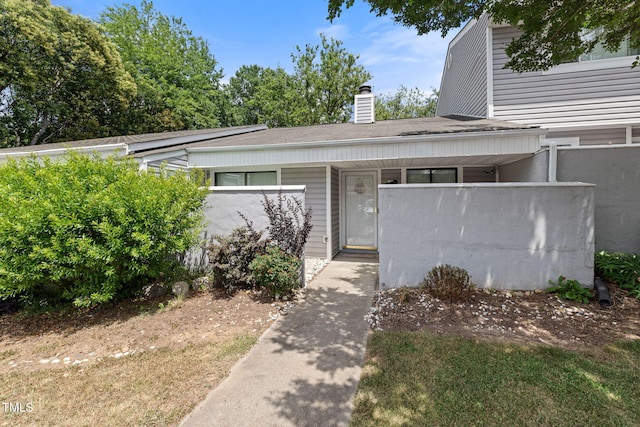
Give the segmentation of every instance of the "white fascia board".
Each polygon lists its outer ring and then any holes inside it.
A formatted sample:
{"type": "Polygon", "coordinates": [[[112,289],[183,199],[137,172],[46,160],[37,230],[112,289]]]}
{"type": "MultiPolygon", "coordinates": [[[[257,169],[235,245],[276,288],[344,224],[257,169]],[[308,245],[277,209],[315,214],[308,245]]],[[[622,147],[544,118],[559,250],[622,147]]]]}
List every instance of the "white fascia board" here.
{"type": "Polygon", "coordinates": [[[281,150],[303,148],[319,148],[349,146],[402,143],[440,141],[444,140],[449,141],[456,141],[490,137],[502,137],[542,136],[547,133],[547,129],[537,128],[532,128],[528,129],[513,129],[493,131],[463,132],[438,133],[430,134],[400,136],[343,140],[331,140],[308,142],[236,146],[208,147],[200,147],[186,148],[187,153],[228,152],[261,151],[281,150]]]}
{"type": "Polygon", "coordinates": [[[469,21],[468,21],[462,29],[456,35],[450,42],[449,44],[449,48],[450,48],[459,42],[464,35],[474,27],[479,21],[479,19],[473,19],[469,21]]]}
{"type": "Polygon", "coordinates": [[[84,153],[94,153],[92,152],[103,153],[116,152],[121,151],[126,155],[126,144],[121,143],[119,144],[110,144],[93,146],[79,147],[73,147],[71,146],[63,148],[48,149],[33,151],[25,151],[6,153],[0,153],[0,159],[16,158],[27,157],[33,155],[37,157],[50,156],[60,156],[69,151],[76,151],[84,153]]]}
{"type": "Polygon", "coordinates": [[[267,125],[255,125],[257,126],[247,127],[240,129],[231,129],[193,135],[155,140],[142,142],[132,142],[128,143],[128,149],[132,152],[161,148],[208,140],[231,136],[268,129],[267,125]]]}

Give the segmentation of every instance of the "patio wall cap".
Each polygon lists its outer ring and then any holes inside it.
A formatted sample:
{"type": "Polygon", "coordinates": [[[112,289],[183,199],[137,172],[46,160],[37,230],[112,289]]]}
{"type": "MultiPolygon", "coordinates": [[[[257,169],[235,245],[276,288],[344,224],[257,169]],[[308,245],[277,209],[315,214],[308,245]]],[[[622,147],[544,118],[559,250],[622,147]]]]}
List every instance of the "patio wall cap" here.
{"type": "Polygon", "coordinates": [[[306,191],[306,185],[272,185],[270,186],[209,186],[208,188],[210,192],[248,192],[271,191],[281,191],[285,192],[300,191],[306,191]]]}
{"type": "Polygon", "coordinates": [[[540,187],[544,188],[553,187],[595,187],[596,184],[580,182],[505,182],[503,183],[465,183],[443,184],[382,184],[378,185],[378,189],[392,189],[396,188],[409,189],[434,188],[515,188],[524,187],[531,188],[540,187]]]}

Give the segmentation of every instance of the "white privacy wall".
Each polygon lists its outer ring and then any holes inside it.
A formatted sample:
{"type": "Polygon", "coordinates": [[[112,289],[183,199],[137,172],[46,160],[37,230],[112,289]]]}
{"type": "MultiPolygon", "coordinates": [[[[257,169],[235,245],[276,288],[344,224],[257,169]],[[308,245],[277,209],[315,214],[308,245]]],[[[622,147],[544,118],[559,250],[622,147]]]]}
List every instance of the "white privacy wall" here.
{"type": "Polygon", "coordinates": [[[242,187],[210,187],[210,192],[206,197],[205,226],[208,239],[216,235],[229,235],[233,229],[245,225],[245,221],[240,217],[239,212],[252,221],[255,230],[265,230],[269,223],[262,203],[265,195],[270,198],[276,200],[280,190],[285,198],[294,197],[302,200],[304,208],[305,194],[305,186],[272,186],[260,187],[244,186],[242,187]]]}
{"type": "Polygon", "coordinates": [[[469,272],[472,281],[479,287],[526,290],[548,287],[548,280],[557,280],[560,275],[577,280],[586,285],[593,285],[594,229],[594,188],[592,184],[576,183],[493,183],[487,184],[379,185],[379,239],[380,281],[381,287],[418,286],[430,269],[439,264],[448,264],[464,268],[469,272]]]}

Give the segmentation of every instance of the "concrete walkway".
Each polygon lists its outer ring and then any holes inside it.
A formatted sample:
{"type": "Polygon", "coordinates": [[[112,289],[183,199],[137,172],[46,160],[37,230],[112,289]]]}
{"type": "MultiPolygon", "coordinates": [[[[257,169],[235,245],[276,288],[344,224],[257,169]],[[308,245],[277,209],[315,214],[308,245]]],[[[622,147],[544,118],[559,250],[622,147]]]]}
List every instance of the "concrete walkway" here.
{"type": "Polygon", "coordinates": [[[244,358],[233,367],[228,378],[224,381],[188,416],[182,421],[181,426],[344,426],[350,422],[353,397],[357,387],[364,358],[368,326],[364,318],[370,308],[377,279],[377,263],[372,259],[339,256],[331,262],[309,286],[305,301],[274,323],[260,338],[257,343],[244,358]]]}

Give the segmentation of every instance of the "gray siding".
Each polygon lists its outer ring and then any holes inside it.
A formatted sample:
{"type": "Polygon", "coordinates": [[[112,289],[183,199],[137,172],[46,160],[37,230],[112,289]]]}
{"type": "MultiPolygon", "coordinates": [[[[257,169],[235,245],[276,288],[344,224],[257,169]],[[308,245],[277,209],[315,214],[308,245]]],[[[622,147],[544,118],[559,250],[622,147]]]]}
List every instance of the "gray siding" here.
{"type": "Polygon", "coordinates": [[[546,139],[552,140],[556,138],[578,137],[581,145],[597,145],[620,144],[626,143],[626,130],[623,128],[614,128],[610,129],[598,129],[567,131],[562,131],[550,132],[546,135],[546,139]]]}
{"type": "Polygon", "coordinates": [[[340,187],[339,172],[336,168],[331,168],[331,220],[332,242],[332,256],[334,256],[340,251],[340,204],[339,189],[340,187]]]}
{"type": "Polygon", "coordinates": [[[327,235],[326,176],[326,167],[315,167],[311,168],[283,168],[281,172],[281,185],[306,185],[305,207],[312,209],[312,222],[313,226],[305,250],[305,255],[317,257],[326,257],[327,253],[326,245],[322,239],[327,235]]]}
{"type": "Polygon", "coordinates": [[[548,73],[540,72],[528,72],[519,74],[503,68],[508,59],[503,47],[520,34],[514,27],[493,28],[493,84],[494,118],[551,128],[576,126],[613,125],[640,120],[640,73],[630,68],[631,59],[628,66],[613,66],[609,68],[567,72],[559,72],[562,66],[555,68],[548,73]]]}
{"type": "Polygon", "coordinates": [[[466,25],[470,26],[460,38],[452,42],[449,47],[442,80],[436,115],[440,116],[453,115],[460,115],[480,117],[487,117],[487,46],[486,33],[488,18],[486,15],[466,25]]]}

